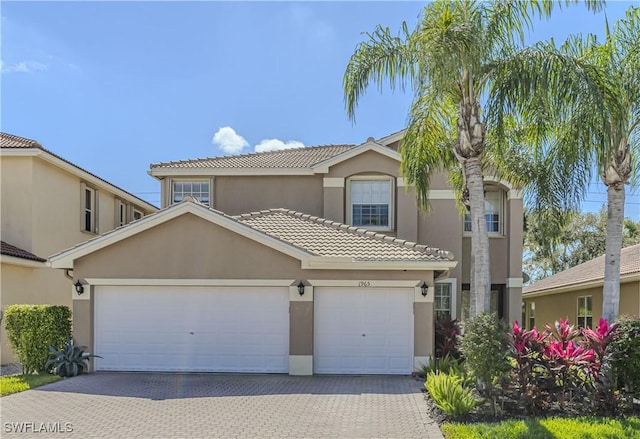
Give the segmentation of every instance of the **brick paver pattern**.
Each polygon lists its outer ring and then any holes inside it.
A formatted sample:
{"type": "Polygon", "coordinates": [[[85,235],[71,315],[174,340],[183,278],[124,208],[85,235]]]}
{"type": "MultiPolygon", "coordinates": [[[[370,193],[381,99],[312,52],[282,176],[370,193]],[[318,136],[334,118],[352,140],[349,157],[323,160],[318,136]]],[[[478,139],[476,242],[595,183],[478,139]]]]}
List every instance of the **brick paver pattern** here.
{"type": "Polygon", "coordinates": [[[0,398],[1,437],[32,438],[225,438],[404,438],[441,439],[442,435],[437,425],[428,415],[420,380],[404,376],[325,376],[297,377],[282,375],[183,374],[157,373],[106,373],[102,372],[64,380],[32,390],[0,398]],[[71,426],[72,431],[63,432],[15,433],[16,424],[31,423],[40,430],[45,422],[59,424],[62,431],[71,426]]]}

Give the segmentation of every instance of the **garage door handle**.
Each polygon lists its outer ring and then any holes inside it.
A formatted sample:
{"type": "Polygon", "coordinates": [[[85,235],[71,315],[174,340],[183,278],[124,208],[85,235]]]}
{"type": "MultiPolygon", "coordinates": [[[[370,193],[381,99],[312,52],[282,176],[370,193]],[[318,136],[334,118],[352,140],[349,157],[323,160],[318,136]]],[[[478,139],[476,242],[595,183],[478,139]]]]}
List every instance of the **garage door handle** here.
{"type": "Polygon", "coordinates": [[[365,335],[367,334],[362,334],[363,337],[367,336],[365,335]]]}
{"type": "Polygon", "coordinates": [[[189,332],[190,335],[194,335],[194,332],[189,332]]]}

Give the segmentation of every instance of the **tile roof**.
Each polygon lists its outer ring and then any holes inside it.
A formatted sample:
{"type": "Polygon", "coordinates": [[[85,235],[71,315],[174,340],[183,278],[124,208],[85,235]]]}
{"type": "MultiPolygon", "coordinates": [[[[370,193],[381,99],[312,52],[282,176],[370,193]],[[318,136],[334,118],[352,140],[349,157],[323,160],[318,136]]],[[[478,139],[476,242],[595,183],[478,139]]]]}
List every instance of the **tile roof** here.
{"type": "Polygon", "coordinates": [[[379,233],[284,209],[271,209],[263,211],[230,217],[241,223],[261,232],[304,250],[313,255],[328,257],[346,257],[358,261],[449,261],[453,256],[448,252],[403,240],[379,233]]]}
{"type": "Polygon", "coordinates": [[[110,186],[124,192],[133,198],[139,201],[140,205],[145,207],[146,210],[151,211],[158,208],[144,200],[119,187],[96,175],[84,169],[43,147],[38,141],[22,137],[7,133],[0,132],[0,148],[5,149],[39,149],[85,173],[90,175],[110,186]]]}
{"type": "Polygon", "coordinates": [[[41,262],[45,262],[47,260],[27,251],[7,243],[3,241],[0,241],[0,254],[9,256],[41,262]]]}
{"type": "Polygon", "coordinates": [[[258,169],[265,168],[308,168],[356,147],[357,145],[343,144],[341,145],[328,145],[255,153],[186,160],[151,164],[151,169],[176,168],[254,168],[258,169]]]}
{"type": "MultiPolygon", "coordinates": [[[[523,294],[538,292],[546,290],[550,290],[604,279],[605,254],[589,261],[578,265],[549,277],[540,280],[528,286],[523,289],[523,294]]],[[[624,248],[621,253],[620,268],[620,276],[640,273],[640,244],[624,248]]]]}

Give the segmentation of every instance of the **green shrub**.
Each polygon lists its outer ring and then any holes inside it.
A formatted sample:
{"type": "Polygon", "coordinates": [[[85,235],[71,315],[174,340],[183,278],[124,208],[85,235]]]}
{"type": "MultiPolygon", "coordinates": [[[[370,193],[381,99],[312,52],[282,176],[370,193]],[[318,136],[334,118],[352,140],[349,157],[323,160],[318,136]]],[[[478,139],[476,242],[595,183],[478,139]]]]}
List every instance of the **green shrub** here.
{"type": "Polygon", "coordinates": [[[35,372],[42,373],[47,371],[46,365],[49,355],[49,346],[53,346],[59,349],[63,347],[67,339],[71,337],[71,311],[67,306],[47,305],[10,305],[5,309],[6,327],[9,340],[13,349],[22,365],[24,374],[30,374],[35,372]]]}
{"type": "Polygon", "coordinates": [[[478,390],[484,395],[494,401],[493,382],[507,374],[512,369],[510,357],[512,346],[511,340],[507,326],[495,313],[490,314],[482,313],[466,321],[464,325],[464,330],[460,345],[461,351],[465,359],[465,366],[470,374],[476,379],[478,390]]]}
{"type": "Polygon", "coordinates": [[[476,407],[477,403],[470,389],[463,386],[463,379],[459,376],[442,373],[437,374],[430,372],[427,376],[425,386],[436,406],[449,415],[456,416],[460,416],[468,413],[476,407]]]}
{"type": "Polygon", "coordinates": [[[608,347],[608,351],[611,353],[612,359],[613,370],[620,386],[625,387],[630,394],[640,395],[640,318],[634,318],[624,317],[619,320],[619,325],[613,338],[608,347]]]}
{"type": "Polygon", "coordinates": [[[426,379],[430,372],[437,374],[442,373],[459,376],[466,382],[467,375],[461,360],[446,356],[443,358],[437,358],[429,357],[429,362],[422,366],[422,373],[426,379]]]}

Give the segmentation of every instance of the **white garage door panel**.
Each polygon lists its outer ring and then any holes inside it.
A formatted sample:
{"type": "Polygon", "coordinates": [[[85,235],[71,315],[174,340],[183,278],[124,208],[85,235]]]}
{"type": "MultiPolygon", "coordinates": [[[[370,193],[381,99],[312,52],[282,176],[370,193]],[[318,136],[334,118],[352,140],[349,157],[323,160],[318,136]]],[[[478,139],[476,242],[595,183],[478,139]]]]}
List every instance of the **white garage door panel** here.
{"type": "Polygon", "coordinates": [[[339,288],[326,288],[315,288],[314,295],[315,318],[314,323],[314,372],[319,373],[352,374],[410,374],[413,370],[413,289],[339,288]]]}
{"type": "Polygon", "coordinates": [[[105,358],[96,360],[96,370],[216,371],[221,372],[266,372],[283,373],[288,371],[289,327],[288,288],[196,287],[144,287],[98,286],[95,290],[95,353],[105,358]]]}

